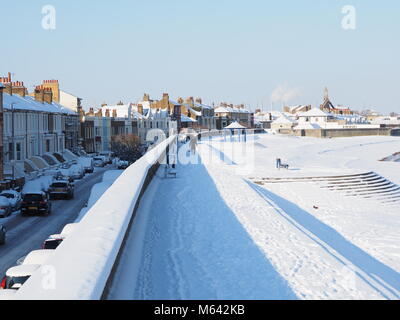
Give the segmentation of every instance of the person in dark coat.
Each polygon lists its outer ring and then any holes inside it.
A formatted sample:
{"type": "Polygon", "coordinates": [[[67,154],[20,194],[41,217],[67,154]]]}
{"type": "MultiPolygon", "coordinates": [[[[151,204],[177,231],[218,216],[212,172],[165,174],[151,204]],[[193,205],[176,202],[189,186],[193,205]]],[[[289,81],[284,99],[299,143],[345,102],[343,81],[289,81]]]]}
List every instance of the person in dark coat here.
{"type": "Polygon", "coordinates": [[[278,158],[276,160],[276,168],[278,168],[279,169],[281,165],[281,160],[282,159],[278,158]]]}

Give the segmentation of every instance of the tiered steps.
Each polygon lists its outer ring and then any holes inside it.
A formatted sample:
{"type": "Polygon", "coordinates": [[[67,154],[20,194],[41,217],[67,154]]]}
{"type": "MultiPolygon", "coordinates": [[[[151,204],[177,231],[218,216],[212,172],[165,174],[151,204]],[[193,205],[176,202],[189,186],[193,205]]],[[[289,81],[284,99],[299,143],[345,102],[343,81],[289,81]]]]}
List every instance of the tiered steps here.
{"type": "Polygon", "coordinates": [[[352,197],[361,197],[367,199],[374,199],[384,203],[400,203],[400,186],[373,172],[368,172],[359,174],[332,176],[300,177],[294,177],[280,178],[276,177],[262,178],[249,178],[255,183],[262,185],[281,183],[294,183],[298,182],[318,184],[321,188],[336,192],[339,192],[345,196],[352,197]]]}

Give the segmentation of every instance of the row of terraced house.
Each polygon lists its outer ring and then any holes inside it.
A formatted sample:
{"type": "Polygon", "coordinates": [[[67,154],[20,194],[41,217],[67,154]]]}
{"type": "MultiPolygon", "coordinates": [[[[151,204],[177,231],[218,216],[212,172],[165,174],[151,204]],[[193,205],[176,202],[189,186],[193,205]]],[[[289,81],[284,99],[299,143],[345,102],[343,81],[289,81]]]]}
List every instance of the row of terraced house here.
{"type": "Polygon", "coordinates": [[[206,130],[221,129],[236,121],[249,128],[254,127],[254,115],[242,105],[238,106],[225,103],[215,107],[204,104],[200,98],[195,99],[191,97],[185,99],[179,98],[175,102],[165,92],[160,100],[154,100],[146,93],[142,100],[136,103],[110,105],[104,104],[98,108],[89,108],[86,112],[82,106],[82,99],[61,89],[58,80],[44,80],[30,93],[22,81],[14,81],[9,73],[4,77],[0,77],[0,158],[0,181],[15,181],[53,164],[68,150],[75,152],[82,150],[88,153],[110,151],[113,137],[123,134],[131,134],[137,136],[142,144],[152,143],[161,134],[168,136],[173,129],[177,133],[184,128],[191,128],[197,130],[206,130]]]}

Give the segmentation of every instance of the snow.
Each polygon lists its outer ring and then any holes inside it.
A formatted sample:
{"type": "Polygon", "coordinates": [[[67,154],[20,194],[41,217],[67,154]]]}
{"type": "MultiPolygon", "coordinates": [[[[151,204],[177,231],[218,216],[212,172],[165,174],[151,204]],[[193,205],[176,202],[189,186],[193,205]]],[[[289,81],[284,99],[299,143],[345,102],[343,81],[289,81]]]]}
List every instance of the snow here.
{"type": "MultiPolygon", "coordinates": [[[[189,154],[186,145],[179,150],[181,162],[177,165],[177,179],[166,179],[160,169],[142,199],[108,298],[115,299],[400,299],[400,260],[399,249],[400,237],[399,202],[384,203],[377,197],[365,198],[326,188],[326,181],[315,181],[314,177],[351,176],[368,173],[380,176],[395,184],[400,184],[399,162],[379,161],[400,151],[400,138],[380,136],[328,139],[264,134],[259,136],[248,136],[247,142],[227,141],[220,137],[199,142],[197,154],[189,154]],[[275,161],[278,157],[291,166],[289,170],[276,170],[275,161]]],[[[99,299],[118,252],[147,170],[168,142],[163,142],[124,172],[93,206],[47,262],[57,269],[57,288],[49,292],[41,287],[42,275],[39,269],[15,295],[19,299],[99,299]]]]}
{"type": "Polygon", "coordinates": [[[37,101],[32,97],[27,95],[24,97],[16,94],[10,95],[7,93],[3,93],[3,99],[4,109],[11,111],[12,105],[15,110],[25,110],[45,112],[52,113],[56,113],[76,115],[76,113],[69,109],[53,101],[51,105],[45,102],[41,103],[37,101]]]}
{"type": "Polygon", "coordinates": [[[30,252],[24,259],[22,265],[41,265],[45,264],[48,259],[53,255],[55,251],[53,250],[37,250],[30,252]]]}
{"type": "Polygon", "coordinates": [[[95,204],[77,225],[75,230],[61,244],[55,251],[55,255],[47,261],[47,265],[51,266],[57,271],[57,287],[53,290],[47,290],[41,286],[46,276],[41,268],[31,276],[15,296],[16,299],[57,300],[61,299],[76,300],[87,300],[100,299],[109,275],[113,266],[132,215],[143,184],[150,168],[161,156],[167,145],[175,141],[177,137],[171,136],[149,152],[121,174],[117,180],[95,204]]]}
{"type": "Polygon", "coordinates": [[[274,124],[290,124],[294,123],[294,121],[290,119],[286,116],[285,115],[281,115],[279,118],[273,121],[274,124]]]}
{"type": "Polygon", "coordinates": [[[378,161],[400,150],[400,137],[364,137],[329,139],[304,138],[275,135],[249,137],[247,143],[225,142],[221,139],[200,142],[198,148],[203,164],[196,164],[196,156],[192,156],[186,163],[178,165],[178,180],[155,178],[143,200],[110,292],[109,299],[348,299],[400,299],[400,265],[399,244],[400,240],[399,203],[390,205],[383,204],[375,198],[347,197],[342,193],[321,188],[324,184],[300,181],[259,185],[252,182],[257,178],[280,178],[288,181],[292,178],[359,174],[373,171],[395,183],[400,184],[399,163],[378,161]],[[291,165],[291,170],[279,170],[274,167],[277,156],[291,165]]]}
{"type": "MultiPolygon", "coordinates": [[[[374,171],[396,183],[400,183],[400,173],[397,163],[378,162],[382,157],[400,149],[400,139],[393,137],[361,137],[346,139],[323,139],[270,136],[265,136],[255,141],[266,148],[254,147],[254,159],[246,159],[253,162],[253,167],[243,175],[244,156],[239,152],[230,152],[233,144],[227,143],[212,146],[232,160],[236,165],[210,163],[207,167],[214,179],[219,191],[258,245],[278,270],[288,281],[298,296],[305,299],[398,299],[400,290],[399,280],[400,260],[398,249],[400,224],[398,220],[399,205],[384,206],[375,199],[349,198],[311,183],[273,183],[259,186],[251,182],[248,177],[289,177],[349,174],[374,171]],[[278,156],[294,168],[288,171],[274,169],[274,161],[278,156]],[[345,280],[347,276],[354,280],[354,285],[345,280]]],[[[201,145],[202,153],[206,146],[201,145]]]]}
{"type": "Polygon", "coordinates": [[[224,128],[226,129],[247,129],[247,128],[241,125],[236,121],[234,122],[233,122],[228,126],[224,128]]]}
{"type": "MultiPolygon", "coordinates": [[[[297,299],[285,280],[272,267],[246,232],[217,190],[210,176],[203,165],[187,164],[189,165],[178,165],[178,179],[163,179],[162,168],[157,174],[140,205],[126,250],[115,279],[115,285],[110,295],[109,299],[241,299],[248,299],[297,299]]],[[[183,149],[183,154],[188,150],[183,149]]]]}
{"type": "Polygon", "coordinates": [[[22,194],[46,192],[47,191],[54,180],[52,175],[48,175],[50,176],[44,176],[37,178],[37,179],[26,182],[23,188],[22,193],[22,194]]]}
{"type": "Polygon", "coordinates": [[[329,117],[327,116],[329,115],[320,109],[316,108],[312,108],[311,110],[305,112],[301,112],[298,116],[301,117],[329,117]]]}

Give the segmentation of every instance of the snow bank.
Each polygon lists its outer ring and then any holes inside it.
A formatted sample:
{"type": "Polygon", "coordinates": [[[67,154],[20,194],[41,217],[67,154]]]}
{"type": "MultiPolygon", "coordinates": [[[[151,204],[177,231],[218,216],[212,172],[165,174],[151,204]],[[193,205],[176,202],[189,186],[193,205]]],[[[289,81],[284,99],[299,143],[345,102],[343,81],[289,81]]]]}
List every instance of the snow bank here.
{"type": "Polygon", "coordinates": [[[32,193],[41,192],[46,192],[49,188],[50,186],[53,182],[53,176],[43,176],[32,181],[28,181],[24,186],[22,192],[22,194],[32,193]]]}
{"type": "Polygon", "coordinates": [[[93,300],[100,299],[120,249],[136,204],[150,168],[162,158],[167,145],[174,143],[175,136],[172,136],[158,145],[126,170],[95,204],[76,227],[75,231],[57,248],[53,257],[47,262],[47,266],[42,266],[24,285],[15,296],[16,299],[24,300],[28,299],[43,300],[93,300]]]}

